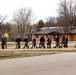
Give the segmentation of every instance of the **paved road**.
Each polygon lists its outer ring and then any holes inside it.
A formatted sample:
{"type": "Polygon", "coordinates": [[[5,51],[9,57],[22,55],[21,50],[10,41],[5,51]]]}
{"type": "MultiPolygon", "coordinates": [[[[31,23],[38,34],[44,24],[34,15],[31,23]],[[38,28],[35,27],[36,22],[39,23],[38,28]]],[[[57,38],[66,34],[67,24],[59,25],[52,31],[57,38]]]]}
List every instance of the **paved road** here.
{"type": "Polygon", "coordinates": [[[12,59],[0,60],[0,75],[76,75],[76,53],[65,53],[61,54],[52,55],[40,56],[32,57],[22,58],[12,59]]]}

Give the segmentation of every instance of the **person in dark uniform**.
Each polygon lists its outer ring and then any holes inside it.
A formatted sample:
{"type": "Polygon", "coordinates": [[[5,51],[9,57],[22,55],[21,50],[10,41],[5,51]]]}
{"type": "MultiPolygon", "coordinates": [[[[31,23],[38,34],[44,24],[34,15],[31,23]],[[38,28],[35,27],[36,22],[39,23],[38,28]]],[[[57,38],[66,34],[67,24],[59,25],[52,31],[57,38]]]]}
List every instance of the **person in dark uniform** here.
{"type": "Polygon", "coordinates": [[[51,43],[52,41],[49,35],[47,38],[47,48],[51,48],[51,43]]]}
{"type": "Polygon", "coordinates": [[[42,35],[40,38],[39,48],[41,48],[42,42],[42,35]]]}
{"type": "Polygon", "coordinates": [[[3,35],[2,38],[2,42],[1,45],[3,50],[5,47],[5,45],[7,49],[6,39],[3,35]]]}
{"type": "Polygon", "coordinates": [[[15,43],[16,41],[16,49],[20,49],[21,45],[20,47],[21,38],[19,37],[17,37],[15,43]]]}
{"type": "Polygon", "coordinates": [[[59,48],[57,47],[61,48],[59,42],[59,38],[56,34],[55,38],[56,46],[53,48],[59,48]]]}
{"type": "Polygon", "coordinates": [[[28,43],[28,38],[26,36],[24,39],[25,44],[23,48],[24,50],[25,46],[27,48],[29,48],[28,43]]]}
{"type": "Polygon", "coordinates": [[[40,41],[39,48],[43,48],[41,47],[45,48],[45,40],[44,36],[41,36],[40,41]]]}
{"type": "Polygon", "coordinates": [[[65,47],[65,35],[62,35],[61,47],[65,47]]]}
{"type": "Polygon", "coordinates": [[[65,39],[65,48],[69,47],[68,46],[68,38],[66,34],[65,39]]]}
{"type": "Polygon", "coordinates": [[[37,48],[36,42],[36,38],[33,38],[32,43],[32,45],[31,50],[34,46],[34,48],[37,48]]]}

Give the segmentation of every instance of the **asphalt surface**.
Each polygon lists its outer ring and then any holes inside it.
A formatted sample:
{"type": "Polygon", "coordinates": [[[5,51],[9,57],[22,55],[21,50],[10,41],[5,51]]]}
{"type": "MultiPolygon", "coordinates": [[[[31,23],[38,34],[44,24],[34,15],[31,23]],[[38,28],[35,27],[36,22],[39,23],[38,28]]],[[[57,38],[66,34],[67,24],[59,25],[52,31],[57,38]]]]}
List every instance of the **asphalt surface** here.
{"type": "Polygon", "coordinates": [[[63,53],[61,54],[50,55],[42,56],[37,56],[33,57],[21,58],[12,59],[0,60],[0,75],[76,75],[76,53],[63,53]]]}

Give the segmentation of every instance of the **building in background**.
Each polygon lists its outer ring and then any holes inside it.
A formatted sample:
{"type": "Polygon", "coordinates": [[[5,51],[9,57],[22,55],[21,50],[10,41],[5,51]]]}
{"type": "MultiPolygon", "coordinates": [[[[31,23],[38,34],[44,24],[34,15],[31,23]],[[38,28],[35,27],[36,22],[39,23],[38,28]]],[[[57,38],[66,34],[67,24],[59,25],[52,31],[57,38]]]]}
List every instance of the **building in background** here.
{"type": "MultiPolygon", "coordinates": [[[[53,42],[55,39],[55,35],[58,35],[59,39],[62,40],[63,30],[61,28],[55,27],[51,27],[53,28],[45,28],[41,29],[41,31],[30,33],[27,34],[30,36],[31,36],[32,40],[35,36],[38,43],[39,41],[41,36],[44,35],[45,40],[47,40],[47,38],[48,34],[51,38],[53,42]]],[[[72,29],[74,30],[68,31],[66,35],[67,35],[69,41],[76,41],[76,29],[72,29]]]]}

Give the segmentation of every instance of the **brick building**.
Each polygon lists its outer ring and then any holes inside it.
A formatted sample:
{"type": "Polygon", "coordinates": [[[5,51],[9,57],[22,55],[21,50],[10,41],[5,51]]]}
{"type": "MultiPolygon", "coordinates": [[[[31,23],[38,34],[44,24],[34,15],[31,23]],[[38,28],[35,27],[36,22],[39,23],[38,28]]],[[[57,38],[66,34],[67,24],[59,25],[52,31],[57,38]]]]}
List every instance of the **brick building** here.
{"type": "MultiPolygon", "coordinates": [[[[38,43],[42,34],[43,35],[44,35],[45,40],[47,40],[47,38],[48,34],[51,38],[53,42],[55,38],[55,35],[58,35],[59,39],[62,40],[63,31],[61,29],[57,28],[54,28],[50,29],[45,29],[38,32],[30,33],[27,34],[30,35],[31,35],[32,40],[35,36],[38,43]]],[[[72,30],[68,32],[67,31],[68,40],[71,41],[76,41],[76,29],[72,30]]]]}

